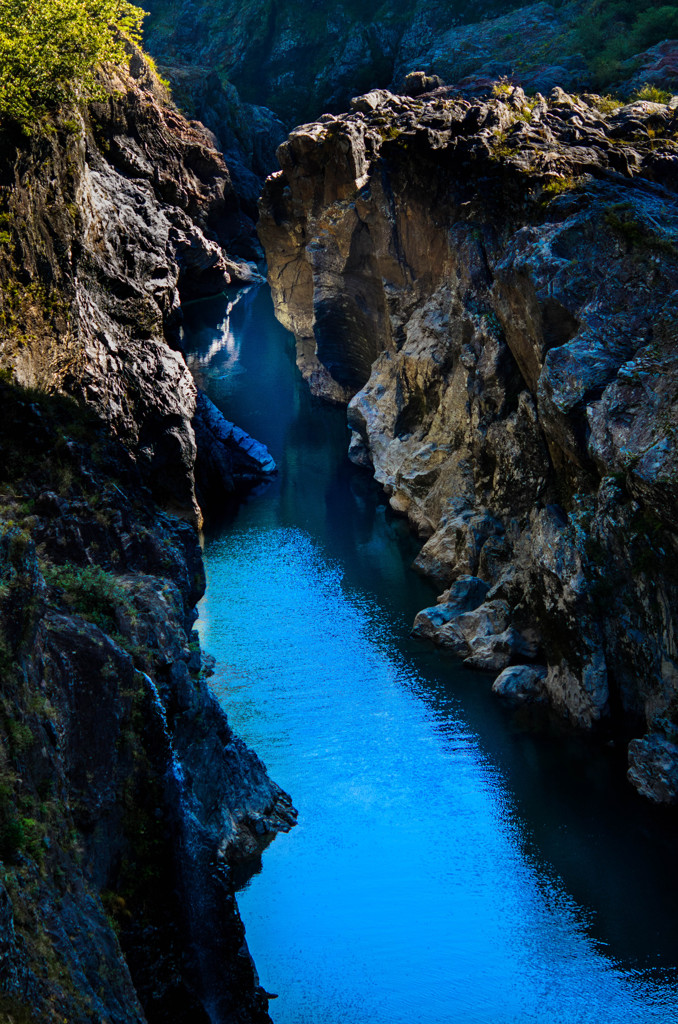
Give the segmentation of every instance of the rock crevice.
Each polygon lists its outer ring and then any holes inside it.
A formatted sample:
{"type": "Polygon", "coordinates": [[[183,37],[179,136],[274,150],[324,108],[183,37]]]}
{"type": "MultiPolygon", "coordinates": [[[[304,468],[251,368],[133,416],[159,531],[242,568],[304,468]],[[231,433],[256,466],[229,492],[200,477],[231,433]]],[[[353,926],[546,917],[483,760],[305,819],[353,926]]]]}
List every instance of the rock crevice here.
{"type": "MultiPolygon", "coordinates": [[[[470,664],[496,672],[525,664],[536,668],[498,682],[497,691],[543,698],[580,727],[603,727],[623,738],[660,729],[662,717],[675,715],[677,656],[672,612],[678,593],[672,567],[676,552],[675,363],[678,232],[676,106],[641,101],[618,107],[592,95],[572,96],[560,90],[530,99],[518,88],[502,85],[484,100],[456,98],[443,88],[416,99],[378,90],[353,101],[351,113],[297,128],[279,151],[282,172],[268,180],[261,203],[260,236],[266,250],[277,316],[298,335],[300,368],[318,394],[347,401],[353,461],[371,466],[395,510],[407,515],[425,543],[415,565],[449,592],[418,618],[417,631],[455,651],[470,664]],[[488,595],[472,608],[456,596],[471,578],[488,595]],[[377,356],[368,370],[362,356],[377,346],[377,356]],[[332,323],[331,359],[325,342],[327,323],[332,323]]],[[[635,746],[632,780],[642,791],[667,796],[667,787],[640,784],[643,747],[635,746]]],[[[647,746],[649,774],[659,754],[647,746]]],[[[678,801],[678,761],[670,798],[678,801]]]]}

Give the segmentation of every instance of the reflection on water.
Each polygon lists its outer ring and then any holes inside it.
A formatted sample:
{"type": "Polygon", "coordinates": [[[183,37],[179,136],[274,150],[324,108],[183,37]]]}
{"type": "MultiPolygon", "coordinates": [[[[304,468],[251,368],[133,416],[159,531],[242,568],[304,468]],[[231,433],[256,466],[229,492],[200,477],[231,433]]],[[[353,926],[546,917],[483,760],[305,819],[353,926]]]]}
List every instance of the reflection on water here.
{"type": "Polygon", "coordinates": [[[208,537],[205,549],[209,584],[199,623],[205,647],[219,658],[215,685],[234,725],[259,752],[277,781],[290,791],[300,812],[300,825],[265,851],[262,870],[238,897],[250,945],[265,988],[280,994],[270,1007],[276,1024],[363,1024],[645,1022],[678,1020],[675,854],[669,818],[644,805],[626,788],[615,751],[601,751],[588,739],[522,726],[490,697],[488,680],[408,637],[413,614],[434,595],[408,567],[416,548],[403,522],[391,516],[368,474],[347,464],[345,414],[317,404],[297,381],[289,337],[274,320],[267,290],[251,291],[229,308],[227,300],[192,305],[187,311],[186,338],[195,351],[191,365],[215,402],[243,427],[270,446],[281,476],[208,537]],[[218,347],[226,319],[233,342],[218,347]]]}
{"type": "Polygon", "coordinates": [[[202,367],[211,370],[218,365],[220,378],[231,381],[241,373],[240,356],[243,323],[239,324],[237,335],[230,324],[234,308],[242,303],[245,314],[245,326],[247,322],[247,315],[251,308],[250,304],[245,301],[250,289],[243,289],[230,298],[225,300],[225,308],[219,312],[219,322],[205,325],[200,337],[192,339],[191,344],[197,345],[191,353],[192,368],[196,376],[202,367]]]}

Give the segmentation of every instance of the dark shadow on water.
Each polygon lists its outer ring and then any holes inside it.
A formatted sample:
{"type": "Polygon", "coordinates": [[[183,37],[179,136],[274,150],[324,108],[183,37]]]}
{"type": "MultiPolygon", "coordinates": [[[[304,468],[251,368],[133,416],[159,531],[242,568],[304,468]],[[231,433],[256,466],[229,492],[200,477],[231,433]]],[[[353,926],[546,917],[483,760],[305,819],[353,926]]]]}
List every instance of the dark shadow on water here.
{"type": "Polygon", "coordinates": [[[271,478],[248,488],[243,486],[237,493],[224,493],[220,495],[214,495],[202,504],[201,509],[204,517],[203,536],[206,541],[217,537],[233,526],[237,519],[243,504],[261,499],[271,487],[275,487],[276,477],[271,478]]]}
{"type": "Polygon", "coordinates": [[[247,887],[253,878],[260,874],[263,868],[262,856],[264,851],[262,851],[244,860],[239,861],[231,865],[230,870],[230,876],[236,893],[241,891],[247,887]]]}

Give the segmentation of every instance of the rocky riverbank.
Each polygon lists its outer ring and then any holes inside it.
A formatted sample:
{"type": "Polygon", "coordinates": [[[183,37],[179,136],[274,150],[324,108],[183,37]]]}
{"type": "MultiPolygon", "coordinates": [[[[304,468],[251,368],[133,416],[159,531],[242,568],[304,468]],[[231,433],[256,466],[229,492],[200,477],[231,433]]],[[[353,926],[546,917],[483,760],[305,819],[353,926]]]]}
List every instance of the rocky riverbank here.
{"type": "Polygon", "coordinates": [[[248,253],[247,225],[224,162],[205,129],[182,118],[138,51],[131,53],[130,72],[107,78],[97,103],[63,111],[28,136],[4,124],[0,161],[0,785],[0,1018],[14,1021],[265,1022],[267,1002],[247,949],[233,891],[232,866],[250,863],[276,832],[291,829],[297,813],[253,752],[236,737],[208,687],[209,666],[192,628],[205,583],[196,525],[202,519],[195,486],[224,501],[275,471],[270,455],[199,396],[180,351],[181,301],[257,278],[255,267],[231,252],[248,253]]]}
{"type": "Polygon", "coordinates": [[[230,866],[257,855],[274,833],[292,827],[295,815],[288,797],[271,781],[256,756],[233,734],[206,681],[210,671],[192,627],[205,582],[195,529],[156,507],[133,461],[102,423],[71,400],[0,385],[0,422],[4,470],[0,548],[1,689],[0,844],[3,927],[0,1007],[11,1019],[53,1021],[267,1021],[266,1001],[257,984],[230,883],[230,866]]]}
{"type": "Polygon", "coordinates": [[[355,100],[348,115],[330,116],[295,130],[279,151],[282,172],[267,181],[259,222],[278,316],[297,335],[299,365],[316,393],[349,404],[353,459],[372,468],[397,508],[426,541],[416,564],[440,586],[439,605],[420,614],[414,630],[497,675],[495,689],[515,702],[546,701],[579,726],[601,728],[630,744],[631,782],[654,801],[678,801],[676,581],[675,342],[678,277],[677,116],[675,104],[617,103],[592,95],[571,96],[556,88],[546,100],[503,83],[483,100],[462,99],[443,88],[416,99],[377,91],[355,100]]]}

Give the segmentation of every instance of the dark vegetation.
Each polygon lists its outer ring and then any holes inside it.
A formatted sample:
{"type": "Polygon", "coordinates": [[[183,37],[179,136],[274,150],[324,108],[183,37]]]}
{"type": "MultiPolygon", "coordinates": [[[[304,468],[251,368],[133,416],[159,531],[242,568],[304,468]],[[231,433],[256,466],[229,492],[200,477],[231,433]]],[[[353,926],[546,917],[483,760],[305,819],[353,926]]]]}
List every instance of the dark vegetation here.
{"type": "MultiPolygon", "coordinates": [[[[201,0],[146,0],[150,13],[146,36],[150,51],[170,70],[193,65],[216,72],[220,79],[234,84],[245,101],[273,109],[289,127],[313,119],[326,110],[336,113],[346,109],[350,98],[376,87],[400,86],[393,78],[420,52],[455,26],[478,24],[478,66],[490,66],[492,57],[522,75],[538,68],[573,63],[577,68],[577,80],[562,84],[568,88],[608,92],[623,88],[639,67],[633,58],[665,39],[678,38],[678,5],[658,0],[549,0],[557,14],[543,44],[521,34],[531,22],[516,14],[516,29],[495,38],[500,49],[493,54],[485,24],[495,19],[535,4],[538,0],[387,0],[370,6],[350,0],[314,0],[300,7],[291,0],[201,0]]],[[[546,13],[544,24],[551,22],[553,11],[546,13]]],[[[440,73],[452,85],[449,71],[440,73]]],[[[199,94],[196,112],[202,114],[199,94]]]]}
{"type": "Polygon", "coordinates": [[[592,0],[577,22],[577,30],[582,50],[589,62],[597,85],[603,89],[618,80],[623,71],[624,62],[665,39],[678,38],[678,5],[665,3],[661,0],[646,0],[640,4],[635,0],[592,0]]]}
{"type": "MultiPolygon", "coordinates": [[[[222,79],[232,81],[245,101],[270,107],[291,127],[328,109],[338,112],[344,109],[350,97],[391,83],[397,43],[422,6],[420,0],[394,0],[368,5],[356,0],[312,0],[301,8],[294,0],[204,0],[197,6],[183,0],[145,0],[150,13],[146,36],[147,46],[161,65],[194,64],[215,70],[222,79]],[[292,35],[294,40],[291,51],[289,41],[292,35]]],[[[426,22],[434,32],[443,32],[452,25],[476,22],[480,18],[494,17],[520,6],[520,0],[435,0],[426,9],[426,22]]]]}

